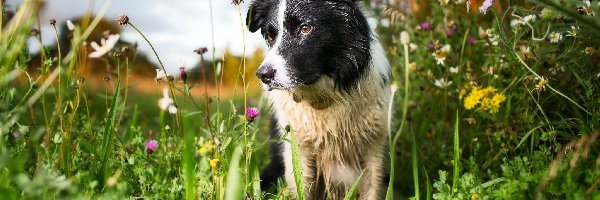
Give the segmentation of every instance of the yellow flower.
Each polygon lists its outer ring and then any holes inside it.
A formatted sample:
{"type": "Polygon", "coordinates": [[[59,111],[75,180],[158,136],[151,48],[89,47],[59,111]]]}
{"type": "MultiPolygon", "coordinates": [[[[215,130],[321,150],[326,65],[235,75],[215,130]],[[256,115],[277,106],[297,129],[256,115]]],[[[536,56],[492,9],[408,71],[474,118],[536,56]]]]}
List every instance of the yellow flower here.
{"type": "Polygon", "coordinates": [[[409,64],[409,68],[412,72],[413,71],[417,70],[417,64],[414,62],[413,62],[409,64]]]}
{"type": "Polygon", "coordinates": [[[545,90],[545,87],[548,82],[548,80],[546,78],[542,77],[538,79],[540,80],[539,81],[538,83],[535,87],[536,90],[545,90]]]}
{"type": "Polygon", "coordinates": [[[219,162],[219,159],[211,159],[210,162],[210,166],[214,169],[218,166],[219,162]]]}
{"type": "Polygon", "coordinates": [[[199,151],[200,154],[204,154],[207,150],[206,151],[206,146],[205,148],[204,146],[200,148],[199,151]]]}
{"type": "MultiPolygon", "coordinates": [[[[474,87],[471,91],[469,95],[465,98],[463,104],[466,109],[470,110],[474,108],[478,105],[483,111],[487,111],[491,113],[497,113],[501,104],[501,103],[505,101],[505,96],[500,93],[496,93],[497,89],[491,86],[489,86],[483,89],[479,87],[474,87]]],[[[459,98],[462,98],[463,95],[466,94],[466,90],[464,87],[459,93],[459,98]]]]}
{"type": "Polygon", "coordinates": [[[207,152],[213,152],[215,147],[215,145],[214,144],[206,143],[199,149],[199,153],[203,154],[207,152]]]}
{"type": "Polygon", "coordinates": [[[475,193],[471,195],[471,200],[478,200],[479,199],[479,195],[476,193],[475,193]]]}

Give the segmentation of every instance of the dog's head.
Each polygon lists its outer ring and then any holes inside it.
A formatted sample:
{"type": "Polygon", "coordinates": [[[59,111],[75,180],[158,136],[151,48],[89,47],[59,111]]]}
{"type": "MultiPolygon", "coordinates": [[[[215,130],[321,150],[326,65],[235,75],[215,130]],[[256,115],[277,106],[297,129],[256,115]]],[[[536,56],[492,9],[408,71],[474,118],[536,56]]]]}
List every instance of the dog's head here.
{"type": "Polygon", "coordinates": [[[254,0],[251,4],[247,17],[247,26],[251,32],[260,31],[270,49],[256,74],[268,90],[275,89],[292,89],[303,85],[307,86],[315,83],[323,77],[331,78],[338,89],[351,90],[361,76],[365,74],[370,62],[370,43],[372,39],[371,32],[367,21],[354,0],[254,0]]]}

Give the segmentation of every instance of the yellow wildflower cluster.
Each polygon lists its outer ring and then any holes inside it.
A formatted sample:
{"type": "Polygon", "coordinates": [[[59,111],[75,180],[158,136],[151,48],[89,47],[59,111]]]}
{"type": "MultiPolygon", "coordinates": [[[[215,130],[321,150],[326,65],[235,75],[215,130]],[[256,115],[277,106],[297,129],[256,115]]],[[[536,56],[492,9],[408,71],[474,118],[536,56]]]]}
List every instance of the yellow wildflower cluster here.
{"type": "MultiPolygon", "coordinates": [[[[468,110],[472,109],[479,105],[480,108],[484,111],[489,111],[490,113],[494,113],[498,112],[500,105],[504,102],[506,98],[502,93],[498,93],[496,88],[490,86],[483,88],[477,86],[472,88],[472,89],[468,96],[464,100],[464,107],[468,110]]],[[[466,94],[466,89],[462,89],[460,93],[466,94]]],[[[460,95],[461,100],[463,95],[460,95]]]]}
{"type": "Polygon", "coordinates": [[[219,164],[220,163],[219,159],[211,159],[210,161],[210,165],[213,169],[217,169],[216,168],[219,164]]]}
{"type": "Polygon", "coordinates": [[[206,143],[199,149],[199,153],[202,154],[206,153],[207,152],[213,152],[213,151],[215,147],[215,145],[214,144],[206,143]]]}

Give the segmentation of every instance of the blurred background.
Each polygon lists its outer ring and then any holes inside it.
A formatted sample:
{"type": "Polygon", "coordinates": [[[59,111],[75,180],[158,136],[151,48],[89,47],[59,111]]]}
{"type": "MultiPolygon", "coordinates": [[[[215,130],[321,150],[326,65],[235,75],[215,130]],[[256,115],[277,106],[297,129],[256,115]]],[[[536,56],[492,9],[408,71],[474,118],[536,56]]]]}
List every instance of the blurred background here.
{"type": "MultiPolygon", "coordinates": [[[[127,26],[119,27],[116,20],[120,15],[127,15],[132,23],[144,33],[152,43],[170,75],[179,76],[179,67],[185,67],[192,81],[197,80],[201,74],[200,63],[200,57],[193,51],[200,47],[208,47],[208,51],[205,55],[207,73],[213,73],[215,67],[224,59],[230,60],[222,66],[224,78],[224,86],[231,86],[235,81],[236,74],[244,53],[244,43],[246,48],[248,78],[257,86],[253,73],[262,59],[266,46],[259,34],[249,34],[242,25],[236,7],[232,5],[230,1],[212,1],[213,11],[212,26],[211,22],[210,7],[211,1],[181,0],[175,2],[163,0],[149,2],[142,0],[130,0],[126,1],[113,1],[103,20],[88,39],[88,44],[93,41],[99,42],[106,30],[121,36],[119,43],[135,47],[137,56],[134,63],[132,79],[139,81],[149,80],[156,75],[155,69],[160,67],[157,59],[150,48],[133,28],[127,26]],[[245,44],[242,30],[246,31],[245,44]]],[[[61,49],[65,52],[69,50],[69,32],[65,24],[69,20],[83,27],[82,20],[87,15],[97,13],[102,7],[105,1],[83,0],[45,0],[42,5],[40,12],[40,18],[41,24],[33,26],[38,28],[42,44],[49,47],[51,52],[56,53],[57,48],[55,34],[49,20],[56,19],[61,49]]],[[[106,63],[98,59],[88,59],[85,76],[98,76],[87,80],[101,80],[104,75],[110,72],[106,63]]],[[[40,44],[34,36],[28,39],[29,52],[36,56],[40,51],[40,44]]],[[[22,4],[24,0],[4,0],[6,10],[15,10],[22,4]]],[[[33,62],[38,64],[29,67],[36,70],[39,66],[39,57],[34,57],[33,62]]],[[[249,4],[242,4],[243,21],[249,4]]],[[[139,89],[154,85],[139,83],[139,89]]]]}

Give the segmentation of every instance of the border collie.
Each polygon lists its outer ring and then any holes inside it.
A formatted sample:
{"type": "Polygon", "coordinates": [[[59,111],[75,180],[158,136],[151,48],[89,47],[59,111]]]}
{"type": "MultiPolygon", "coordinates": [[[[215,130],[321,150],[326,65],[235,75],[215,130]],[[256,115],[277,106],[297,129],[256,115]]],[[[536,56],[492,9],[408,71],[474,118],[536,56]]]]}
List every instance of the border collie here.
{"type": "MultiPolygon", "coordinates": [[[[387,140],[387,134],[390,72],[390,68],[383,48],[372,32],[365,17],[354,0],[252,0],[247,17],[247,25],[251,32],[260,31],[270,49],[256,74],[261,81],[273,108],[271,131],[271,135],[277,137],[287,137],[288,125],[292,127],[299,146],[305,192],[308,199],[342,199],[363,171],[364,173],[359,186],[358,199],[378,199],[382,190],[382,181],[387,140]]],[[[287,142],[273,143],[271,163],[261,172],[261,186],[263,190],[271,186],[280,177],[285,177],[289,191],[295,196],[296,186],[293,174],[291,145],[287,142]]]]}

